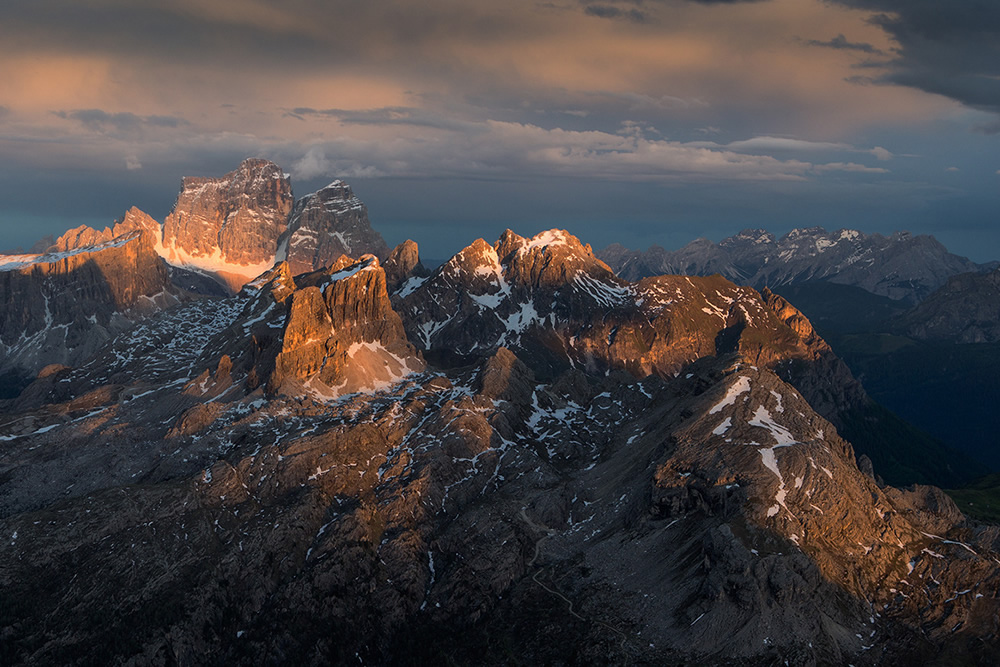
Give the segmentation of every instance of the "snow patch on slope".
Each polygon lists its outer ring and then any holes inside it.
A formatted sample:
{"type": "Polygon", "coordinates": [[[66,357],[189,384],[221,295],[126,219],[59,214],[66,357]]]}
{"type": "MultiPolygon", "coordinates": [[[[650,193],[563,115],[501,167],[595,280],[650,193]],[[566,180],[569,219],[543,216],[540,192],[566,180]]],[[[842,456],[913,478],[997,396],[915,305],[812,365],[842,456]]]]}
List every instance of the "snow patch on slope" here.
{"type": "Polygon", "coordinates": [[[725,397],[710,410],[708,414],[716,414],[726,407],[734,404],[739,395],[750,391],[750,378],[746,376],[740,376],[728,389],[725,397]]]}

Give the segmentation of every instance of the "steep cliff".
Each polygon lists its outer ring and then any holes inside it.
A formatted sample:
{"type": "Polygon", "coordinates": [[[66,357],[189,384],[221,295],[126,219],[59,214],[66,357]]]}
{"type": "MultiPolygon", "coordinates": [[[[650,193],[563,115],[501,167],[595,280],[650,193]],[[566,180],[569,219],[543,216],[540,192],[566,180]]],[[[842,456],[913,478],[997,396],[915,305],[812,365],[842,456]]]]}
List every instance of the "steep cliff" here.
{"type": "Polygon", "coordinates": [[[102,240],[105,235],[78,234],[79,241],[96,240],[97,244],[80,246],[62,237],[54,250],[42,255],[0,256],[0,303],[5,308],[0,323],[0,371],[18,370],[32,375],[48,364],[75,364],[84,360],[115,335],[151,313],[178,302],[180,294],[170,283],[166,268],[154,250],[155,236],[150,232],[135,229],[109,240],[102,240]]]}
{"type": "Polygon", "coordinates": [[[318,191],[302,198],[296,202],[288,223],[288,232],[281,240],[277,258],[288,262],[293,275],[319,269],[330,266],[342,256],[359,256],[363,254],[372,254],[384,259],[388,254],[389,249],[380,235],[371,228],[365,205],[353,193],[350,187],[344,182],[337,180],[318,191]]]}

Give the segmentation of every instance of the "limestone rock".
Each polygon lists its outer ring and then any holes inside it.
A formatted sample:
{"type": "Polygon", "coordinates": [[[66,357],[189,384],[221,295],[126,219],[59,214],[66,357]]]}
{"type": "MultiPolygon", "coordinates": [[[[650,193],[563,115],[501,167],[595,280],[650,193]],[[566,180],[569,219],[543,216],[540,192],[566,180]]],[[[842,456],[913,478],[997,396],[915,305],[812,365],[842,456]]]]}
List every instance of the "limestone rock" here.
{"type": "Polygon", "coordinates": [[[266,160],[254,158],[245,160],[236,170],[220,178],[186,177],[173,209],[163,222],[163,255],[173,264],[213,272],[226,281],[234,290],[273,264],[279,238],[285,232],[293,203],[290,181],[277,165],[266,160]]]}
{"type": "Polygon", "coordinates": [[[418,244],[408,239],[394,248],[382,266],[386,273],[389,292],[393,293],[411,278],[418,282],[430,274],[420,262],[418,244]]]}
{"type": "Polygon", "coordinates": [[[343,258],[329,270],[305,274],[293,280],[288,263],[282,263],[244,288],[245,294],[260,293],[244,310],[247,330],[255,333],[256,344],[252,363],[254,383],[265,384],[268,394],[304,392],[328,396],[387,388],[410,374],[424,369],[423,360],[406,338],[400,318],[392,308],[386,288],[385,274],[375,256],[367,255],[358,260],[343,258]]]}
{"type": "Polygon", "coordinates": [[[346,183],[337,180],[318,191],[304,197],[297,201],[288,221],[288,231],[281,241],[283,251],[294,275],[329,267],[342,256],[356,257],[365,254],[372,254],[384,259],[388,254],[389,250],[380,234],[371,228],[365,206],[346,183]]]}
{"type": "Polygon", "coordinates": [[[50,368],[18,402],[0,404],[0,563],[0,588],[17,604],[0,606],[0,631],[8,664],[71,663],[80,655],[103,663],[254,662],[266,654],[293,663],[503,664],[512,658],[531,664],[917,664],[941,654],[990,665],[1000,653],[993,627],[1000,573],[997,532],[966,521],[939,490],[882,488],[856,466],[853,448],[804,396],[760,361],[785,354],[812,361],[823,349],[793,308],[717,278],[666,277],[634,285],[610,277],[579,248],[567,259],[509,238],[510,281],[493,245],[477,243],[425,284],[468,291],[457,303],[466,326],[495,332],[488,311],[523,312],[527,297],[539,316],[506,346],[484,348],[463,363],[382,381],[394,362],[411,370],[420,358],[406,340],[375,256],[338,260],[332,269],[293,276],[282,262],[229,298],[193,300],[139,322],[81,368],[50,368]],[[566,333],[591,355],[563,350],[563,370],[539,368],[537,347],[566,333]],[[641,354],[663,372],[631,374],[620,362],[641,354]]]}
{"type": "Polygon", "coordinates": [[[61,238],[55,247],[67,249],[40,255],[0,257],[0,303],[4,304],[3,316],[0,320],[0,369],[18,368],[33,373],[52,363],[73,365],[86,359],[115,334],[130,326],[135,320],[179,301],[181,295],[170,283],[166,268],[154,250],[154,235],[138,229],[95,245],[77,245],[89,239],[103,239],[102,233],[95,236],[85,230],[74,230],[61,238]]]}

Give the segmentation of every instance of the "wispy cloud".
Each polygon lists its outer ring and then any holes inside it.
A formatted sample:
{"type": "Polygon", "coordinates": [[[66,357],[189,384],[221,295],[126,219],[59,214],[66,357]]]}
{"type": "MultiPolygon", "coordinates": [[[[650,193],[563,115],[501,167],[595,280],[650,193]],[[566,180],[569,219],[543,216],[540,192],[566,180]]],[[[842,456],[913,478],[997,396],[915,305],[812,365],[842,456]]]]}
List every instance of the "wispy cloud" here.
{"type": "Polygon", "coordinates": [[[818,172],[824,172],[835,171],[860,173],[881,174],[889,173],[888,169],[876,167],[871,167],[856,163],[833,162],[815,165],[812,169],[818,172]]]}
{"type": "Polygon", "coordinates": [[[53,111],[52,114],[60,118],[78,122],[89,131],[101,133],[130,134],[135,134],[149,128],[162,129],[175,129],[189,124],[185,119],[173,116],[159,115],[140,116],[130,112],[110,112],[99,109],[80,109],[69,111],[53,111]]]}
{"type": "MultiPolygon", "coordinates": [[[[691,143],[691,145],[742,152],[762,153],[767,154],[843,152],[852,153],[868,153],[880,161],[889,161],[895,157],[892,152],[880,146],[869,148],[860,148],[844,142],[827,142],[806,140],[788,137],[759,136],[748,139],[733,141],[726,144],[720,144],[708,141],[691,143]]],[[[846,170],[859,170],[851,168],[846,170]]]]}
{"type": "Polygon", "coordinates": [[[835,37],[826,41],[812,39],[810,40],[805,40],[805,44],[812,46],[823,47],[842,50],[858,51],[864,53],[881,55],[885,53],[871,44],[866,42],[850,42],[843,34],[839,34],[835,37]]]}
{"type": "Polygon", "coordinates": [[[508,180],[559,176],[581,179],[651,182],[776,181],[801,180],[827,172],[883,173],[887,170],[848,162],[816,162],[770,156],[765,149],[783,146],[856,150],[845,145],[764,138],[724,145],[707,142],[680,142],[661,138],[653,127],[626,121],[617,133],[546,128],[528,123],[488,120],[477,124],[477,131],[448,133],[435,139],[424,137],[410,142],[398,137],[391,145],[342,141],[318,142],[306,148],[292,169],[303,178],[355,175],[361,177],[394,176],[465,177],[508,180]]]}
{"type": "Polygon", "coordinates": [[[648,21],[648,15],[641,11],[636,9],[623,9],[608,5],[598,4],[586,5],[584,12],[589,16],[606,19],[623,19],[638,23],[644,23],[648,21]]]}
{"type": "Polygon", "coordinates": [[[436,113],[432,111],[414,107],[395,106],[370,109],[314,109],[306,107],[299,107],[285,110],[286,114],[301,119],[307,117],[323,117],[335,119],[344,125],[372,125],[376,126],[397,125],[407,125],[443,129],[461,129],[469,127],[468,123],[436,113]]]}

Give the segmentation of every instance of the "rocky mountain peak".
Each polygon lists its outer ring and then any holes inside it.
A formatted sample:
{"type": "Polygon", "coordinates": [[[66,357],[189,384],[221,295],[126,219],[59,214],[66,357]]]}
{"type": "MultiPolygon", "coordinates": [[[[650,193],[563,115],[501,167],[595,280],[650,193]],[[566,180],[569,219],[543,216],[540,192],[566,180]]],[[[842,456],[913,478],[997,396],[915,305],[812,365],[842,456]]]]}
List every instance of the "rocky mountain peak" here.
{"type": "Polygon", "coordinates": [[[120,219],[115,221],[112,227],[106,227],[100,231],[85,225],[69,230],[59,237],[47,251],[52,252],[65,252],[97,245],[111,241],[116,238],[137,230],[149,234],[153,244],[158,245],[160,241],[161,228],[158,222],[133,205],[120,219]]]}
{"type": "Polygon", "coordinates": [[[949,341],[963,344],[1000,342],[1000,268],[987,273],[966,273],[951,277],[945,284],[912,310],[901,316],[896,325],[912,337],[924,340],[949,341]]]}
{"type": "Polygon", "coordinates": [[[253,292],[266,292],[272,295],[277,302],[282,302],[295,291],[296,285],[289,266],[287,262],[278,262],[273,268],[245,284],[240,294],[245,296],[253,292]]]}
{"type": "Polygon", "coordinates": [[[402,286],[404,282],[412,278],[419,279],[427,276],[428,272],[421,262],[417,243],[408,239],[393,249],[383,265],[386,272],[388,285],[390,292],[394,292],[402,286]]]}
{"type": "Polygon", "coordinates": [[[49,250],[53,252],[64,252],[80,248],[97,245],[110,240],[110,231],[106,228],[103,233],[86,225],[81,226],[68,230],[64,234],[57,238],[55,243],[49,250]]]}
{"type": "Polygon", "coordinates": [[[161,243],[162,228],[160,224],[154,219],[136,206],[131,206],[121,218],[115,221],[112,230],[113,236],[118,236],[124,233],[138,229],[152,233],[157,243],[161,243]]]}
{"type": "Polygon", "coordinates": [[[827,353],[830,349],[828,345],[815,331],[809,320],[796,308],[784,298],[765,287],[761,292],[764,301],[768,308],[786,325],[794,331],[805,344],[816,354],[822,351],[827,353]]]}
{"type": "Polygon", "coordinates": [[[385,258],[390,250],[379,233],[371,228],[366,207],[347,184],[340,180],[336,180],[325,187],[298,200],[290,216],[287,233],[279,240],[278,257],[287,260],[295,274],[319,269],[330,265],[342,256],[356,256],[367,252],[385,258]]]}
{"type": "MultiPolygon", "coordinates": [[[[723,247],[732,247],[773,246],[776,242],[775,236],[769,232],[763,229],[745,229],[736,235],[725,239],[718,244],[723,247]]],[[[707,239],[702,240],[707,242],[707,239]]],[[[709,245],[712,242],[708,241],[709,245]]]]}
{"type": "Polygon", "coordinates": [[[233,171],[221,177],[185,177],[173,209],[162,225],[136,207],[132,207],[110,228],[99,230],[84,226],[66,232],[53,244],[53,251],[63,251],[103,243],[130,231],[141,230],[151,235],[157,252],[166,260],[178,282],[195,291],[214,294],[212,281],[220,282],[231,295],[279,261],[287,262],[293,275],[327,268],[343,256],[351,257],[369,253],[385,258],[390,252],[383,239],[370,225],[366,208],[345,182],[337,180],[294,203],[289,176],[274,163],[259,157],[245,160],[233,171]]]}
{"type": "Polygon", "coordinates": [[[806,237],[813,237],[826,234],[826,230],[822,227],[818,226],[803,228],[794,228],[787,233],[781,240],[797,240],[806,237]]]}
{"type": "Polygon", "coordinates": [[[285,232],[293,201],[289,177],[275,164],[267,160],[254,158],[243,161],[238,168],[222,177],[185,177],[175,205],[163,224],[163,253],[168,262],[178,266],[213,273],[235,290],[273,265],[279,237],[285,232]]]}
{"type": "Polygon", "coordinates": [[[139,228],[106,241],[111,232],[99,233],[89,228],[79,228],[69,232],[46,254],[0,258],[0,303],[4,304],[4,313],[0,321],[0,371],[15,369],[31,374],[51,363],[73,364],[86,358],[114,335],[150,313],[178,302],[179,293],[171,286],[166,268],[154,250],[155,236],[139,228]],[[97,241],[90,245],[80,245],[88,240],[97,241]]]}
{"type": "MultiPolygon", "coordinates": [[[[612,274],[580,240],[555,229],[528,239],[507,231],[495,245],[478,239],[426,278],[410,275],[390,299],[385,265],[410,274],[419,261],[416,244],[401,244],[382,264],[375,254],[341,255],[324,267],[297,274],[289,261],[276,262],[230,297],[192,300],[133,323],[77,369],[53,362],[16,401],[4,401],[0,430],[0,587],[16,605],[0,606],[0,653],[10,664],[123,663],[248,663],[265,654],[293,663],[439,664],[509,662],[511,647],[530,664],[920,664],[942,657],[993,665],[997,653],[998,530],[967,521],[945,494],[928,486],[893,490],[857,468],[853,446],[837,434],[837,396],[852,380],[801,312],[780,296],[711,276],[662,275],[629,282],[612,274]]],[[[0,330],[25,312],[58,341],[104,325],[92,302],[103,284],[118,298],[141,304],[161,297],[139,294],[135,276],[154,276],[153,234],[138,228],[98,246],[0,260],[0,303],[18,303],[0,330]],[[82,300],[88,310],[71,314],[85,329],[63,319],[63,310],[82,300]]]]}
{"type": "Polygon", "coordinates": [[[595,257],[590,244],[584,244],[577,238],[564,230],[552,229],[540,233],[529,239],[522,238],[507,229],[495,245],[496,255],[504,266],[507,279],[512,283],[555,286],[571,281],[577,274],[584,273],[614,280],[612,271],[605,263],[595,257]]]}
{"type": "Polygon", "coordinates": [[[266,382],[268,394],[306,392],[320,396],[335,396],[364,390],[371,391],[390,386],[409,374],[423,370],[423,361],[406,339],[401,320],[392,308],[386,287],[386,276],[376,256],[368,254],[356,260],[346,260],[317,284],[297,288],[287,296],[287,315],[284,319],[273,365],[267,359],[257,376],[266,382]]]}
{"type": "Polygon", "coordinates": [[[718,273],[738,283],[760,288],[824,281],[859,287],[875,294],[915,304],[957,273],[984,269],[966,258],[951,254],[931,236],[897,233],[888,238],[878,234],[866,235],[857,230],[841,229],[831,233],[820,227],[793,229],[778,240],[762,230],[746,230],[717,244],[701,238],[674,252],[654,246],[645,252],[629,251],[614,246],[599,253],[622,277],[632,280],[663,274],[706,275],[718,273]]]}

